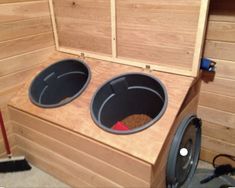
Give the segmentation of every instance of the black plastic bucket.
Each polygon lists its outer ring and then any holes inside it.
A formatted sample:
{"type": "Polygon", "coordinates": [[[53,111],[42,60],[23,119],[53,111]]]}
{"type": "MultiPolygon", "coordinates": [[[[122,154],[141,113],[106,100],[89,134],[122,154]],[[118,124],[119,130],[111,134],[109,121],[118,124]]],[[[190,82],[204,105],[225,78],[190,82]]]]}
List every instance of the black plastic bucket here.
{"type": "Polygon", "coordinates": [[[57,62],[51,65],[38,74],[34,79],[29,89],[29,96],[31,101],[36,105],[40,107],[47,108],[51,108],[61,106],[66,104],[70,102],[81,94],[87,86],[89,82],[91,75],[90,71],[87,65],[81,61],[76,59],[66,59],[57,62]]]}
{"type": "Polygon", "coordinates": [[[129,134],[137,132],[142,130],[150,126],[155,122],[162,116],[166,109],[167,105],[167,93],[165,88],[161,81],[154,77],[146,74],[138,73],[129,73],[131,74],[126,74],[115,77],[103,84],[96,92],[92,100],[91,105],[91,114],[94,121],[99,127],[109,132],[119,134],[129,134]],[[126,130],[114,130],[113,127],[116,123],[126,118],[133,116],[140,116],[146,118],[144,116],[148,117],[147,120],[136,127],[126,130]]]}

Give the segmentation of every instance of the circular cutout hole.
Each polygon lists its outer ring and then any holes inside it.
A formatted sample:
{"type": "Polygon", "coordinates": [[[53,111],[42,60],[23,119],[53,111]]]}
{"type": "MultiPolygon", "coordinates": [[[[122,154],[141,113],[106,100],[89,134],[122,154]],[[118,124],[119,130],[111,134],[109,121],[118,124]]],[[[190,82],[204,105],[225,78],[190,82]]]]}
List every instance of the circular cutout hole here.
{"type": "Polygon", "coordinates": [[[29,95],[32,102],[38,106],[46,108],[58,107],[66,104],[70,102],[81,94],[87,86],[90,79],[90,71],[86,64],[79,60],[73,59],[66,59],[55,63],[51,65],[38,74],[33,80],[29,89],[29,95]]]}
{"type": "Polygon", "coordinates": [[[92,117],[96,124],[103,129],[109,132],[119,134],[128,134],[137,132],[142,130],[150,126],[160,118],[163,114],[166,108],[167,104],[167,95],[166,90],[160,80],[151,76],[146,74],[136,73],[127,74],[116,77],[108,81],[99,88],[95,94],[92,100],[91,105],[91,111],[92,117]]]}

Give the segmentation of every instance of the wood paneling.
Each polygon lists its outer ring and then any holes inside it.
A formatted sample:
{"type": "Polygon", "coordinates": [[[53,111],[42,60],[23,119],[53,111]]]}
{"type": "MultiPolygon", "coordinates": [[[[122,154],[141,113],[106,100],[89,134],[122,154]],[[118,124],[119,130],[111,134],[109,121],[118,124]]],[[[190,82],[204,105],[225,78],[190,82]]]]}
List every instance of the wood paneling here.
{"type": "Polygon", "coordinates": [[[199,106],[198,108],[199,112],[198,113],[201,118],[210,122],[218,124],[225,125],[228,127],[234,128],[235,122],[235,115],[234,113],[230,113],[225,111],[217,110],[216,109],[203,106],[199,106]]]}
{"type": "Polygon", "coordinates": [[[209,40],[224,41],[231,42],[235,42],[235,23],[231,22],[232,23],[226,22],[214,21],[210,21],[208,24],[207,35],[207,39],[209,40]]]}
{"type": "Polygon", "coordinates": [[[235,0],[211,0],[210,14],[209,19],[204,56],[213,59],[216,63],[217,68],[214,81],[202,84],[202,91],[200,97],[200,105],[198,109],[198,114],[203,118],[203,145],[201,159],[211,162],[214,156],[220,153],[230,154],[234,155],[235,151],[235,136],[234,138],[235,130],[235,52],[235,0]]]}
{"type": "Polygon", "coordinates": [[[202,129],[203,135],[214,138],[216,138],[223,141],[228,143],[235,144],[235,129],[228,126],[217,124],[205,121],[203,121],[203,125],[202,129]]]}
{"type": "Polygon", "coordinates": [[[107,178],[112,181],[115,182],[120,185],[126,187],[132,187],[130,186],[138,187],[136,186],[145,187],[149,187],[150,185],[146,182],[140,179],[139,179],[132,175],[124,172],[124,171],[117,168],[104,161],[98,159],[94,156],[87,154],[82,151],[81,152],[77,146],[77,150],[64,142],[60,142],[50,137],[40,133],[40,132],[35,131],[17,123],[13,123],[14,125],[14,130],[16,134],[20,135],[25,138],[42,146],[43,146],[52,151],[63,156],[72,161],[79,164],[84,167],[102,176],[107,178]]]}
{"type": "Polygon", "coordinates": [[[209,137],[207,136],[203,136],[202,139],[202,148],[210,148],[211,151],[218,153],[224,153],[232,155],[234,155],[235,151],[235,144],[230,143],[221,141],[221,140],[214,138],[209,137]]]}
{"type": "Polygon", "coordinates": [[[94,141],[87,138],[71,132],[54,125],[48,122],[41,120],[37,118],[32,118],[32,116],[26,114],[12,108],[11,109],[11,119],[15,121],[28,127],[29,128],[39,132],[47,136],[71,146],[84,153],[95,157],[100,160],[110,164],[112,166],[117,167],[123,171],[133,175],[145,181],[150,181],[150,175],[151,167],[147,164],[133,158],[131,158],[124,154],[115,150],[111,150],[111,149],[101,144],[94,145],[94,141]]]}
{"type": "Polygon", "coordinates": [[[179,66],[185,68],[191,69],[192,65],[194,51],[195,39],[197,29],[200,1],[191,1],[190,3],[187,1],[164,1],[125,1],[117,0],[117,47],[118,51],[117,52],[118,56],[123,57],[144,60],[170,66],[179,66]]]}
{"type": "Polygon", "coordinates": [[[52,32],[47,32],[49,33],[44,33],[27,37],[17,39],[0,43],[0,59],[1,59],[17,55],[28,52],[33,51],[38,49],[43,48],[49,47],[54,45],[53,37],[52,32]]]}
{"type": "Polygon", "coordinates": [[[97,1],[91,0],[87,1],[57,0],[50,4],[55,13],[52,17],[55,28],[55,38],[58,38],[57,49],[62,52],[67,52],[107,61],[111,61],[123,64],[133,65],[141,68],[149,66],[154,70],[195,77],[198,76],[198,71],[201,55],[205,30],[205,24],[207,16],[209,0],[194,0],[189,2],[186,0],[175,0],[173,3],[171,0],[159,1],[147,1],[139,0],[133,1],[109,0],[97,1]]]}
{"type": "MultiPolygon", "coordinates": [[[[48,0],[2,0],[0,3],[0,107],[3,113],[5,125],[8,125],[8,116],[5,109],[8,102],[20,89],[29,75],[31,74],[36,65],[41,63],[51,55],[54,53],[54,44],[48,4],[48,0]]],[[[14,142],[11,142],[11,147],[14,148],[14,142]]],[[[0,156],[3,151],[3,147],[1,147],[0,156]]],[[[7,131],[10,136],[12,131],[7,131]]]]}
{"type": "Polygon", "coordinates": [[[38,17],[50,16],[48,9],[48,2],[47,0],[43,0],[41,1],[34,1],[18,3],[0,4],[0,21],[1,25],[3,23],[15,21],[30,19],[38,17]]]}
{"type": "Polygon", "coordinates": [[[0,61],[0,67],[1,65],[0,73],[0,77],[3,76],[13,73],[22,71],[28,69],[32,69],[30,68],[34,67],[48,59],[53,53],[54,51],[54,46],[52,47],[44,48],[27,53],[11,57],[1,60],[0,61]]]}
{"type": "Polygon", "coordinates": [[[45,161],[50,161],[51,165],[49,166],[54,166],[61,169],[62,167],[65,172],[65,173],[70,174],[72,171],[75,177],[77,177],[78,183],[81,182],[78,180],[81,180],[87,184],[91,184],[94,188],[96,185],[100,185],[100,187],[121,187],[121,186],[97,174],[85,168],[70,160],[69,160],[62,156],[57,154],[56,153],[41,146],[21,136],[17,135],[15,139],[18,144],[23,148],[30,153],[35,156],[40,156],[40,160],[41,159],[45,161]]]}
{"type": "Polygon", "coordinates": [[[13,39],[19,38],[26,37],[30,35],[34,35],[42,33],[51,32],[52,32],[51,23],[50,17],[48,16],[44,17],[40,17],[27,20],[24,20],[13,22],[2,23],[0,26],[0,42],[13,39]]]}
{"type": "Polygon", "coordinates": [[[82,50],[102,53],[107,54],[111,54],[111,27],[110,4],[110,0],[82,0],[78,1],[66,0],[58,0],[54,2],[54,9],[55,13],[60,46],[78,49],[82,50]]]}
{"type": "Polygon", "coordinates": [[[204,91],[200,93],[201,98],[200,101],[199,105],[208,107],[213,108],[218,110],[223,111],[234,113],[235,113],[235,97],[232,97],[224,95],[220,95],[216,93],[210,92],[206,92],[204,91]]]}
{"type": "Polygon", "coordinates": [[[235,43],[233,42],[225,42],[210,40],[206,40],[205,47],[204,55],[207,57],[212,58],[227,60],[229,60],[231,61],[235,59],[235,52],[234,54],[235,48],[235,43]]]}
{"type": "MultiPolygon", "coordinates": [[[[203,148],[202,147],[201,152],[200,158],[203,160],[204,160],[208,161],[212,163],[213,162],[213,158],[217,155],[221,153],[220,152],[216,152],[209,150],[205,148],[203,148]]],[[[235,166],[235,162],[227,158],[223,157],[219,158],[217,161],[216,159],[216,163],[217,165],[226,164],[232,164],[230,165],[235,166]]]]}
{"type": "Polygon", "coordinates": [[[209,92],[218,93],[216,94],[223,95],[231,97],[235,97],[235,80],[231,79],[215,77],[215,79],[211,82],[205,83],[204,81],[202,84],[202,91],[209,92]]]}

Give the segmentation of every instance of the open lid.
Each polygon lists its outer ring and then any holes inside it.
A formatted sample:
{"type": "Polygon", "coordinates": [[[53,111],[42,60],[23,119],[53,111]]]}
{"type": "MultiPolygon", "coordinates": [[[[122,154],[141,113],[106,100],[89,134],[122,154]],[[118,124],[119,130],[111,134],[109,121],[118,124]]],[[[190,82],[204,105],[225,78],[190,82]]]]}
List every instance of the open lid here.
{"type": "Polygon", "coordinates": [[[196,77],[198,74],[199,66],[203,44],[209,0],[124,0],[50,0],[50,6],[57,50],[60,51],[104,60],[166,72],[183,75],[196,77]]]}

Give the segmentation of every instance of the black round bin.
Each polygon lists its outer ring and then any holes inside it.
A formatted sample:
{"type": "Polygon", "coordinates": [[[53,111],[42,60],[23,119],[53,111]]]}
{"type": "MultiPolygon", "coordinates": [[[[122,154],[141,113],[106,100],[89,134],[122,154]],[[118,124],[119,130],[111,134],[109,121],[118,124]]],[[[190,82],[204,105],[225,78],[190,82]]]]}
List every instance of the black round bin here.
{"type": "Polygon", "coordinates": [[[103,84],[96,92],[91,102],[91,115],[95,123],[101,128],[109,132],[117,134],[129,134],[137,132],[142,130],[150,126],[155,122],[162,116],[166,109],[167,105],[167,94],[166,90],[164,86],[160,80],[154,77],[147,74],[139,73],[130,73],[115,77],[103,84]],[[124,130],[120,130],[114,129],[118,122],[124,122],[128,129],[124,130]]]}
{"type": "Polygon", "coordinates": [[[50,108],[57,107],[64,105],[70,102],[81,94],[84,90],[88,84],[90,79],[91,75],[90,71],[87,65],[83,62],[79,60],[75,59],[64,59],[53,64],[48,67],[38,74],[33,80],[29,89],[29,96],[31,101],[36,105],[40,107],[46,108],[50,108]]]}

